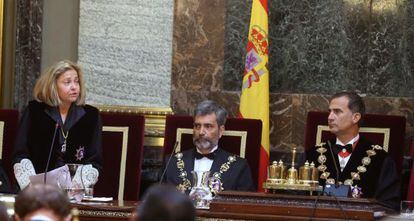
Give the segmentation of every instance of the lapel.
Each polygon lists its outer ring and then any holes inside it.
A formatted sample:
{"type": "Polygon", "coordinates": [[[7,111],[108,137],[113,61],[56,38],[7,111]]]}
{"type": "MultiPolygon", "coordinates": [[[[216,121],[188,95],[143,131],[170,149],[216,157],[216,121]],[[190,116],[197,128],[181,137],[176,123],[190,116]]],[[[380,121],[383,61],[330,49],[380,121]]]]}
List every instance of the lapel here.
{"type": "Polygon", "coordinates": [[[194,148],[188,153],[190,154],[183,155],[183,160],[185,164],[185,171],[188,173],[186,174],[191,174],[191,170],[192,172],[194,169],[195,150],[194,148]]]}
{"type": "Polygon", "coordinates": [[[329,141],[331,146],[329,147],[329,144],[326,144],[327,152],[325,152],[327,159],[326,165],[328,166],[328,171],[331,172],[330,178],[337,179],[336,171],[335,166],[335,162],[336,164],[338,169],[339,175],[338,173],[339,180],[341,174],[337,152],[337,148],[335,147],[336,139],[333,139],[329,141]],[[329,148],[331,147],[331,150],[329,148]],[[332,152],[330,151],[332,150],[332,152]],[[332,160],[329,160],[330,159],[332,160]]]}
{"type": "Polygon", "coordinates": [[[185,172],[187,173],[187,177],[190,181],[193,186],[193,176],[191,172],[192,171],[194,170],[194,166],[195,152],[195,148],[192,148],[189,152],[188,150],[188,154],[183,154],[184,168],[185,172]]]}
{"type": "Polygon", "coordinates": [[[75,125],[86,113],[86,112],[82,106],[78,106],[73,103],[70,108],[68,112],[66,121],[63,124],[58,107],[52,107],[45,105],[45,109],[44,110],[46,114],[56,122],[59,123],[60,127],[63,127],[64,130],[67,131],[75,125]]]}
{"type": "Polygon", "coordinates": [[[61,125],[62,125],[61,118],[59,111],[57,107],[53,107],[46,105],[44,105],[44,111],[46,114],[47,115],[56,122],[57,122],[61,125]]]}
{"type": "Polygon", "coordinates": [[[64,125],[64,129],[67,131],[75,125],[86,113],[84,107],[76,105],[73,103],[70,108],[68,113],[67,118],[64,125]]]}
{"type": "Polygon", "coordinates": [[[216,150],[217,152],[212,165],[210,170],[212,176],[215,172],[219,172],[220,170],[221,165],[226,162],[227,162],[227,156],[224,151],[220,148],[219,148],[216,150]]]}

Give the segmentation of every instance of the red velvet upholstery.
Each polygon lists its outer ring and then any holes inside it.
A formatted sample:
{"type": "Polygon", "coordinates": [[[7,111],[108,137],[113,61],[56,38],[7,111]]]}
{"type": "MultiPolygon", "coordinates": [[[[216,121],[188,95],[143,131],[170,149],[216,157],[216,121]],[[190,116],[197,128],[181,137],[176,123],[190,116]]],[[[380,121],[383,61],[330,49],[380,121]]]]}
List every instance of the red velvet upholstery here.
{"type": "MultiPolygon", "coordinates": [[[[414,163],[412,163],[411,173],[409,187],[408,189],[407,200],[414,201],[414,163]]],[[[414,159],[414,140],[413,138],[411,145],[411,158],[414,159]]]]}
{"type": "Polygon", "coordinates": [[[144,130],[145,120],[143,116],[134,114],[112,113],[101,113],[103,128],[102,143],[104,163],[102,173],[100,174],[98,182],[95,186],[95,196],[111,196],[115,199],[134,200],[138,200],[138,196],[140,187],[141,175],[141,167],[143,156],[143,150],[144,130]],[[122,176],[121,169],[122,150],[123,142],[126,147],[126,156],[124,160],[125,175],[124,179],[120,181],[120,177],[122,176]],[[125,182],[124,183],[124,192],[123,196],[119,196],[120,182],[125,182]]]}
{"type": "MultiPolygon", "coordinates": [[[[390,128],[388,147],[389,145],[388,152],[392,157],[395,161],[397,168],[397,172],[400,173],[402,166],[403,152],[405,132],[406,119],[402,116],[381,115],[373,114],[366,114],[364,117],[363,122],[361,126],[362,131],[364,127],[371,128],[390,128]]],[[[323,125],[327,126],[328,112],[315,112],[313,111],[308,113],[306,126],[305,133],[305,148],[311,148],[316,144],[317,130],[318,125],[323,125]]],[[[362,134],[370,141],[383,147],[384,139],[384,134],[376,132],[359,132],[362,134]]],[[[334,134],[324,130],[322,133],[322,142],[327,140],[335,137],[334,134]]]]}
{"type": "MultiPolygon", "coordinates": [[[[246,148],[245,155],[251,169],[254,183],[257,183],[258,179],[259,164],[262,123],[260,120],[250,119],[228,118],[225,127],[226,131],[247,131],[246,148]]],[[[174,145],[177,139],[176,134],[177,128],[193,128],[193,117],[189,116],[184,116],[170,115],[166,117],[166,121],[164,145],[164,155],[170,154],[173,150],[174,145]]],[[[223,136],[219,141],[219,146],[229,152],[240,155],[241,138],[237,136],[223,136]]],[[[180,146],[182,151],[194,147],[191,134],[182,134],[180,146]]]]}
{"type": "Polygon", "coordinates": [[[0,145],[2,147],[1,152],[2,165],[6,172],[8,176],[10,181],[13,182],[14,178],[14,174],[13,169],[12,162],[14,143],[16,136],[18,124],[19,113],[18,110],[12,109],[0,109],[0,122],[4,122],[4,129],[0,135],[3,137],[3,141],[0,145]]]}

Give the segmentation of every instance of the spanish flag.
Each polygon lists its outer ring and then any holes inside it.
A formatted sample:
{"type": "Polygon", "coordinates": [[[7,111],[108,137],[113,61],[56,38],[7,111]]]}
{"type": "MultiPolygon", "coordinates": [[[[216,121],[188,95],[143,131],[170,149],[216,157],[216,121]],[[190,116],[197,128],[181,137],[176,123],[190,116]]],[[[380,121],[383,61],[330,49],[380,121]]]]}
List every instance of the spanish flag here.
{"type": "Polygon", "coordinates": [[[240,101],[240,117],[247,118],[260,119],[262,122],[262,130],[260,156],[260,169],[258,178],[258,190],[263,192],[263,182],[265,182],[267,178],[267,169],[269,161],[269,150],[270,146],[269,135],[269,81],[268,58],[269,47],[268,46],[268,13],[267,0],[253,0],[249,30],[244,73],[243,77],[241,98],[240,101]]]}

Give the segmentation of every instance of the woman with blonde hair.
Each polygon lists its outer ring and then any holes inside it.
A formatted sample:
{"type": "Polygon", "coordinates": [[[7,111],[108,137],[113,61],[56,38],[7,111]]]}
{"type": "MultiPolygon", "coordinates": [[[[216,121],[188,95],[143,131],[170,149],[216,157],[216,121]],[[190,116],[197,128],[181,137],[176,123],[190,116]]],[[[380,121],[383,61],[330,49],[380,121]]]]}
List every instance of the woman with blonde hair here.
{"type": "MultiPolygon", "coordinates": [[[[100,170],[102,166],[102,159],[101,142],[102,126],[98,110],[94,107],[85,104],[85,89],[83,73],[80,67],[76,64],[70,61],[65,60],[56,63],[40,76],[35,84],[33,92],[34,100],[30,101],[22,115],[15,145],[14,158],[14,164],[20,163],[23,159],[27,159],[32,162],[36,174],[45,172],[59,167],[68,163],[91,164],[95,168],[100,170]]],[[[27,180],[19,183],[21,188],[27,185],[27,180]]],[[[15,167],[15,172],[18,182],[20,177],[16,172],[21,172],[21,170],[16,171],[16,164],[15,167]]]]}

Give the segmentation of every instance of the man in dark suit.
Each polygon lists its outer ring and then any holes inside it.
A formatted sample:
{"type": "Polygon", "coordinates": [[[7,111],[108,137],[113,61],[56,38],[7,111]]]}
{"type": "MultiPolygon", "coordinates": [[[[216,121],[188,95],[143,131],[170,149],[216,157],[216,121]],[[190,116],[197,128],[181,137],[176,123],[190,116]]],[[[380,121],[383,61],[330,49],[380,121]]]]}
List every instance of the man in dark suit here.
{"type": "MultiPolygon", "coordinates": [[[[223,190],[230,190],[253,191],[255,188],[252,179],[251,172],[246,160],[230,153],[222,149],[218,146],[218,142],[222,135],[225,129],[225,124],[227,116],[227,111],[222,107],[211,101],[207,100],[198,104],[194,112],[193,142],[196,147],[182,152],[177,153],[172,156],[171,160],[167,167],[164,179],[165,182],[173,184],[181,191],[188,193],[193,185],[193,180],[192,171],[209,171],[211,176],[214,177],[215,184],[210,186],[212,192],[223,190]]],[[[201,173],[198,173],[198,185],[200,185],[201,180],[201,173]]]]}
{"type": "Polygon", "coordinates": [[[388,207],[398,210],[400,197],[400,183],[395,164],[393,160],[381,146],[374,145],[358,133],[361,121],[365,113],[365,106],[361,97],[357,94],[353,92],[341,92],[332,96],[330,100],[329,107],[328,125],[332,133],[336,135],[336,139],[330,140],[306,152],[306,159],[310,162],[314,162],[320,173],[320,177],[319,181],[321,185],[330,184],[342,184],[351,186],[351,192],[353,197],[375,198],[388,207]]]}

